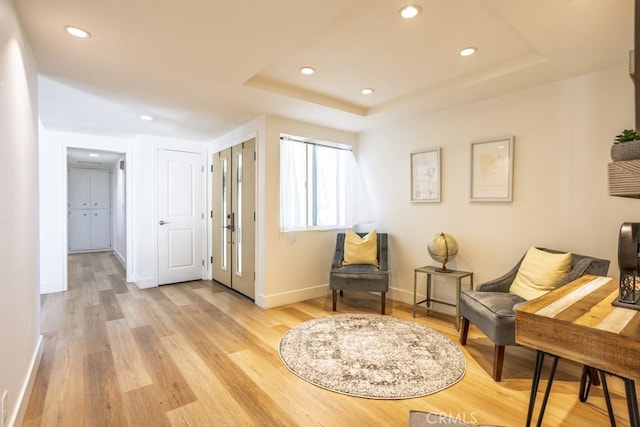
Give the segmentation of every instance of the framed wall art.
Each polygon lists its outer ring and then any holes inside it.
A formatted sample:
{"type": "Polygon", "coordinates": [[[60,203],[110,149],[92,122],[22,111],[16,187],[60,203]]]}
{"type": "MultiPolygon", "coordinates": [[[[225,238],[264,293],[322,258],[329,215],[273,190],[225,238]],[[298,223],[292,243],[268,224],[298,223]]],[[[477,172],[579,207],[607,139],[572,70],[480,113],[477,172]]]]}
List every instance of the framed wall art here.
{"type": "Polygon", "coordinates": [[[411,202],[441,202],[441,169],[440,165],[441,151],[440,147],[437,147],[417,152],[411,153],[411,202]]]}
{"type": "Polygon", "coordinates": [[[513,156],[514,140],[513,136],[471,142],[470,198],[471,202],[512,202],[513,165],[513,156]]]}

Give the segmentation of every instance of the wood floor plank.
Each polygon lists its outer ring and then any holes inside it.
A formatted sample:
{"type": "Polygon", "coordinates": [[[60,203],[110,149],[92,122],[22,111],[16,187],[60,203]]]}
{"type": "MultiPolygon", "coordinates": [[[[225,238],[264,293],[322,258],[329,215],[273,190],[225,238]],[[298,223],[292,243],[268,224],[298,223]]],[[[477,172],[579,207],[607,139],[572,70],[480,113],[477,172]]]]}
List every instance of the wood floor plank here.
{"type": "Polygon", "coordinates": [[[140,349],[141,354],[152,378],[155,385],[157,385],[162,397],[161,404],[168,411],[197,400],[194,395],[188,384],[162,345],[159,338],[152,327],[148,326],[144,326],[138,328],[132,329],[132,333],[140,349]]]}
{"type": "Polygon", "coordinates": [[[106,327],[118,382],[120,392],[125,392],[140,388],[152,384],[152,380],[147,370],[135,340],[125,319],[120,319],[107,322],[106,327]]]}
{"type": "Polygon", "coordinates": [[[85,356],[84,370],[86,398],[84,400],[89,418],[88,422],[92,425],[111,426],[119,426],[125,424],[126,416],[123,412],[122,397],[119,388],[111,351],[105,351],[98,353],[92,353],[85,356]]]}
{"type": "Polygon", "coordinates": [[[129,391],[122,394],[123,407],[127,417],[127,421],[126,425],[138,427],[163,427],[172,425],[169,419],[167,410],[163,405],[163,394],[154,383],[147,386],[129,391]]]}
{"type": "MultiPolygon", "coordinates": [[[[332,312],[330,291],[323,297],[266,310],[224,286],[208,281],[197,281],[141,290],[124,279],[124,268],[111,252],[70,255],[68,261],[69,291],[42,296],[43,355],[24,419],[24,426],[271,426],[275,425],[348,427],[371,426],[405,426],[410,409],[430,411],[470,422],[511,426],[524,425],[535,352],[525,347],[507,347],[502,381],[497,383],[491,378],[494,344],[472,324],[466,344],[460,347],[467,361],[467,371],[461,381],[445,390],[422,398],[399,400],[373,400],[346,396],[317,387],[292,374],[279,360],[278,343],[288,329],[310,319],[345,313],[379,313],[379,295],[349,292],[338,300],[338,312],[332,312]]],[[[588,403],[580,403],[577,395],[582,366],[562,360],[559,365],[544,420],[544,426],[609,425],[601,386],[592,388],[588,403]]],[[[457,343],[459,335],[450,316],[421,310],[412,318],[412,306],[388,299],[386,314],[432,327],[457,343]]],[[[617,424],[629,425],[622,381],[613,376],[609,381],[617,424]]],[[[545,379],[549,368],[545,365],[542,375],[545,379]]]]}
{"type": "Polygon", "coordinates": [[[107,321],[119,319],[124,318],[124,315],[118,303],[115,292],[113,289],[99,291],[99,297],[103,308],[105,312],[107,321]]]}
{"type": "Polygon", "coordinates": [[[56,426],[87,425],[87,414],[85,408],[84,375],[82,367],[84,362],[84,352],[81,344],[75,344],[70,340],[59,339],[56,344],[55,352],[50,373],[50,379],[42,411],[41,420],[41,426],[56,426]]]}
{"type": "Polygon", "coordinates": [[[95,306],[87,306],[83,308],[82,325],[82,340],[80,341],[84,346],[86,354],[99,353],[110,350],[109,338],[106,331],[106,314],[102,305],[95,306]]]}
{"type": "Polygon", "coordinates": [[[184,287],[168,286],[162,286],[160,289],[162,293],[176,305],[179,306],[185,306],[191,304],[192,300],[181,290],[184,287]]]}
{"type": "Polygon", "coordinates": [[[209,341],[198,341],[192,344],[209,368],[224,385],[227,391],[232,397],[234,401],[252,415],[252,419],[259,425],[297,425],[294,420],[271,399],[269,392],[261,388],[255,383],[249,380],[242,370],[234,364],[229,362],[229,358],[225,355],[221,355],[217,350],[214,343],[209,341]]]}
{"type": "Polygon", "coordinates": [[[55,334],[44,334],[42,345],[43,351],[42,356],[35,381],[33,387],[30,399],[25,414],[25,419],[38,419],[38,424],[40,419],[39,417],[42,413],[44,408],[45,400],[47,396],[51,375],[53,368],[54,357],[56,353],[57,338],[55,334]]]}
{"type": "MultiPolygon", "coordinates": [[[[219,379],[217,375],[193,349],[188,343],[177,335],[165,337],[162,340],[177,365],[191,386],[198,399],[198,405],[188,405],[185,412],[173,410],[169,418],[185,418],[200,422],[203,418],[207,421],[213,421],[217,425],[250,425],[252,421],[251,412],[247,413],[233,398],[229,392],[224,382],[219,379]],[[212,420],[211,415],[216,415],[212,420]],[[217,398],[211,399],[211,395],[217,398]]],[[[190,424],[194,425],[208,425],[206,424],[190,424]]]]}

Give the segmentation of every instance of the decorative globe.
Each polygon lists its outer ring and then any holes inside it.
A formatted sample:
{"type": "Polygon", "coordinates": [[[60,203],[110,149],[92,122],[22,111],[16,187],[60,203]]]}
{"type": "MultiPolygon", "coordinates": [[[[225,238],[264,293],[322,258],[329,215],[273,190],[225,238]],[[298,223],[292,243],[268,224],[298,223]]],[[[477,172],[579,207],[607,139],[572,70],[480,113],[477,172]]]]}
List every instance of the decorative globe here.
{"type": "Polygon", "coordinates": [[[440,268],[436,271],[443,272],[451,272],[446,267],[446,263],[453,260],[456,256],[458,252],[458,245],[455,239],[451,235],[444,233],[440,233],[433,236],[427,247],[430,257],[436,261],[442,263],[442,268],[440,268]]]}

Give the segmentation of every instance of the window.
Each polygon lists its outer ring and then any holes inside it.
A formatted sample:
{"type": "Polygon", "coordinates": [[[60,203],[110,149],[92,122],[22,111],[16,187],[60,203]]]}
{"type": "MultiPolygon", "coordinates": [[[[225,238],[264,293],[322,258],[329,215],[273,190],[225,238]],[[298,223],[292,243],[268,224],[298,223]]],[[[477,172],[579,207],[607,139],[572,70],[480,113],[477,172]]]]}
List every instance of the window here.
{"type": "Polygon", "coordinates": [[[356,211],[360,212],[367,211],[362,206],[354,206],[354,200],[361,200],[364,192],[352,191],[360,184],[359,176],[351,147],[286,135],[281,135],[280,154],[280,205],[281,231],[312,229],[325,229],[350,227],[355,225],[354,220],[356,211]]]}

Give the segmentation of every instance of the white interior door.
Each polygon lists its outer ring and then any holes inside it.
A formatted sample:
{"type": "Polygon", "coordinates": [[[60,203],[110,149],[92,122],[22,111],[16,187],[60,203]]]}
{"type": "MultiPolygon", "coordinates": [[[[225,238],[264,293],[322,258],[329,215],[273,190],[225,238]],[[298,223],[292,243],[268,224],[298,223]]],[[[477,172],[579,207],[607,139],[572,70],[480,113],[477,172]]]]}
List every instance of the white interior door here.
{"type": "Polygon", "coordinates": [[[185,152],[160,149],[157,156],[157,222],[158,285],[202,279],[204,262],[203,251],[203,225],[204,221],[203,200],[203,180],[204,174],[202,157],[200,153],[185,152]]]}

